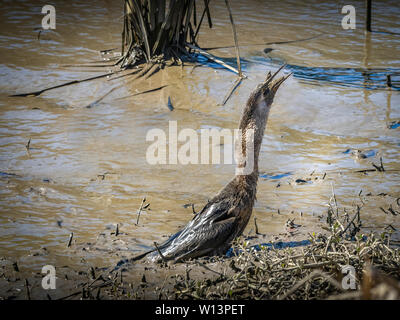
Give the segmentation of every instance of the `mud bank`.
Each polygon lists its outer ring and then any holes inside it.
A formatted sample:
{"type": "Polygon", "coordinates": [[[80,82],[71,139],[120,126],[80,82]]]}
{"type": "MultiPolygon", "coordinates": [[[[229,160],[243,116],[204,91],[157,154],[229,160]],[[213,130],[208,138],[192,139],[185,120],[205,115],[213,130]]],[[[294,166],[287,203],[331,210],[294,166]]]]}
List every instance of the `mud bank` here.
{"type": "Polygon", "coordinates": [[[197,259],[181,263],[165,263],[155,264],[144,259],[130,264],[129,259],[138,253],[128,249],[134,243],[133,233],[124,232],[130,228],[122,226],[117,229],[107,227],[93,243],[73,240],[66,249],[70,256],[80,257],[82,266],[56,265],[56,289],[44,289],[43,282],[48,283],[41,271],[34,272],[28,264],[42,257],[49,261],[52,253],[44,248],[19,261],[1,258],[0,299],[188,299],[394,299],[400,299],[400,254],[399,243],[392,240],[393,226],[387,226],[378,233],[362,233],[361,208],[357,206],[346,215],[332,205],[325,216],[318,217],[319,222],[302,220],[301,225],[293,213],[286,214],[287,219],[280,234],[264,235],[255,221],[249,233],[237,240],[226,256],[197,259]],[[102,265],[101,260],[114,261],[111,265],[102,265]],[[96,266],[87,262],[95,259],[100,263],[96,266]]]}

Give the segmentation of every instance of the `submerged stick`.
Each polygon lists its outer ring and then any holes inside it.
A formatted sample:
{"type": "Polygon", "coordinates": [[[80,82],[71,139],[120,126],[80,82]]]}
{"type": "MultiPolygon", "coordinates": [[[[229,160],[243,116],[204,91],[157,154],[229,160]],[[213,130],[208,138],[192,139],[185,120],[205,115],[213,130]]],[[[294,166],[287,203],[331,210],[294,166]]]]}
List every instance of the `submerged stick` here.
{"type": "Polygon", "coordinates": [[[137,220],[136,224],[138,225],[141,212],[143,208],[143,204],[144,204],[146,200],[145,196],[142,200],[142,202],[137,214],[138,216],[137,215],[137,220]]]}
{"type": "MultiPolygon", "coordinates": [[[[223,61],[217,58],[211,54],[204,50],[198,47],[188,43],[186,43],[186,46],[201,53],[201,54],[205,56],[211,60],[234,72],[238,74],[239,74],[239,71],[235,68],[231,66],[223,61]]],[[[242,75],[243,78],[247,78],[248,77],[243,74],[242,75]]]]}
{"type": "Polygon", "coordinates": [[[101,97],[95,101],[86,106],[86,108],[91,108],[93,107],[100,102],[107,96],[113,92],[115,90],[123,86],[121,85],[113,88],[101,97]]]}
{"type": "Polygon", "coordinates": [[[73,231],[70,235],[69,240],[67,246],[68,247],[70,247],[72,242],[73,236],[73,231]]]}
{"type": "Polygon", "coordinates": [[[100,75],[80,80],[76,80],[70,81],[69,82],[54,86],[33,92],[25,93],[10,95],[10,97],[21,97],[34,96],[38,96],[47,91],[59,88],[70,85],[93,80],[103,78],[111,75],[117,73],[122,72],[120,71],[116,71],[114,72],[100,75]]]}
{"type": "Polygon", "coordinates": [[[239,76],[233,85],[230,90],[225,97],[222,103],[222,105],[225,105],[226,103],[229,99],[233,93],[236,89],[240,85],[242,80],[243,80],[243,77],[239,76]]]}
{"type": "Polygon", "coordinates": [[[120,100],[125,99],[131,97],[132,97],[143,94],[148,93],[154,92],[162,89],[168,86],[169,85],[163,85],[163,86],[152,89],[151,89],[144,91],[136,93],[135,94],[122,97],[121,97],[115,100],[120,100]]]}

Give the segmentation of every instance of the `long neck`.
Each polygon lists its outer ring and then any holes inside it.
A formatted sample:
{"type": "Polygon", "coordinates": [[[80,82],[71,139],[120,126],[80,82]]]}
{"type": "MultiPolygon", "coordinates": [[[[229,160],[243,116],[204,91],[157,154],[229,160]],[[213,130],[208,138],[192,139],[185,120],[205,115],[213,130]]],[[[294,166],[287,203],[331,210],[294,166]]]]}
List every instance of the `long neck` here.
{"type": "Polygon", "coordinates": [[[249,143],[249,134],[252,129],[254,134],[253,138],[254,144],[254,159],[252,172],[247,172],[247,174],[237,176],[238,179],[244,182],[246,187],[253,189],[252,185],[256,186],[258,178],[258,164],[260,151],[263,137],[269,113],[270,107],[262,97],[258,97],[255,101],[250,98],[248,102],[242,116],[239,127],[242,131],[241,154],[237,159],[242,159],[242,161],[238,160],[238,167],[243,166],[243,159],[246,154],[246,138],[249,143]]]}

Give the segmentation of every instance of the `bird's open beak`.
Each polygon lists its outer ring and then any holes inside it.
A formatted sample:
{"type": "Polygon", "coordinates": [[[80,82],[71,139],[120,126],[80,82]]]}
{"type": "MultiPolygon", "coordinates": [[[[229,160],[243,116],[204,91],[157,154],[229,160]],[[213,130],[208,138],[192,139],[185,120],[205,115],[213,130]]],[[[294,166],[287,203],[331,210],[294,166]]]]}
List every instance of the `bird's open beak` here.
{"type": "Polygon", "coordinates": [[[288,75],[282,77],[273,83],[271,90],[275,93],[283,82],[290,77],[293,73],[289,73],[288,75]]]}
{"type": "Polygon", "coordinates": [[[271,84],[272,81],[281,70],[286,67],[286,64],[283,64],[272,76],[271,72],[268,72],[266,79],[263,85],[262,86],[262,90],[265,92],[268,88],[271,91],[275,94],[279,87],[286,79],[292,75],[292,73],[289,74],[278,79],[278,80],[271,84]]]}

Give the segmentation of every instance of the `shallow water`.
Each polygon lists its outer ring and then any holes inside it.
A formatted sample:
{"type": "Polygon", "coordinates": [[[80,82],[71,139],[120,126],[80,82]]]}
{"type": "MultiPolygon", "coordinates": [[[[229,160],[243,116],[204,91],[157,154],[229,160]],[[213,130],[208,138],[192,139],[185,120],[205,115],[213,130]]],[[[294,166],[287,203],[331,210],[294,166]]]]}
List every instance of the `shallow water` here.
{"type": "MultiPolygon", "coordinates": [[[[108,73],[112,68],[64,67],[73,64],[87,64],[105,58],[98,51],[121,46],[122,6],[106,0],[65,3],[61,1],[53,1],[57,11],[57,31],[37,33],[41,20],[41,4],[30,1],[4,2],[0,12],[0,172],[0,256],[25,262],[26,256],[45,246],[53,255],[39,256],[28,267],[41,266],[45,263],[86,264],[65,247],[72,231],[77,242],[93,242],[104,229],[114,229],[117,223],[121,232],[128,233],[132,243],[130,250],[138,251],[174,232],[192,218],[191,202],[199,210],[234,174],[233,165],[149,165],[146,160],[146,133],[154,127],[168,131],[168,121],[177,121],[179,129],[236,128],[244,105],[250,93],[270,69],[274,70],[283,62],[288,63],[287,70],[295,73],[278,91],[261,149],[258,194],[254,212],[260,230],[265,233],[280,233],[289,215],[299,221],[316,221],[325,213],[333,189],[340,206],[349,210],[364,200],[361,215],[366,231],[380,229],[390,224],[397,230],[393,237],[399,241],[400,216],[383,213],[380,209],[391,206],[400,213],[396,199],[400,197],[399,174],[400,128],[389,124],[400,119],[400,92],[386,87],[386,75],[391,73],[393,85],[400,87],[400,35],[386,33],[373,33],[366,36],[363,30],[363,1],[356,2],[357,30],[341,29],[341,5],[336,1],[307,1],[307,5],[294,1],[232,1],[231,5],[237,28],[244,73],[248,76],[225,106],[220,104],[236,79],[235,74],[223,68],[199,67],[171,67],[144,80],[104,78],[48,91],[37,97],[9,97],[13,94],[33,91],[70,81],[108,73]],[[381,156],[386,171],[361,173],[356,170],[373,169],[372,162],[377,165],[381,156]],[[139,226],[135,225],[138,209],[144,196],[151,207],[141,212],[139,226]],[[365,151],[371,156],[359,159],[351,156],[349,149],[365,151]],[[162,86],[168,86],[156,92],[125,98],[124,97],[162,86]],[[98,103],[91,104],[113,89],[117,88],[98,103]],[[169,96],[174,110],[167,108],[169,96]],[[308,183],[295,183],[299,179],[308,183]],[[26,147],[30,138],[29,153],[26,147]]],[[[209,51],[235,65],[235,54],[230,23],[223,1],[213,1],[211,9],[214,25],[212,30],[203,27],[198,42],[203,47],[225,47],[209,51]]],[[[373,3],[373,30],[400,33],[400,5],[395,0],[373,3]]],[[[93,256],[94,263],[109,263],[107,256],[93,256]]]]}

